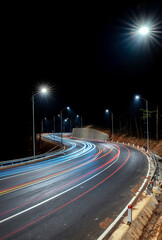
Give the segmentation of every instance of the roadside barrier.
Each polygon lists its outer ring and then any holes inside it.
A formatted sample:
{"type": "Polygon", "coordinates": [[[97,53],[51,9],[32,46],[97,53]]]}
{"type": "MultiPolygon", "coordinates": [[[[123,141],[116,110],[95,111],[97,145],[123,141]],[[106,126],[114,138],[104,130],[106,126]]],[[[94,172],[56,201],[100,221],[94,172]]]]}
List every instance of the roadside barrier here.
{"type": "MultiPolygon", "coordinates": [[[[132,213],[131,223],[125,221],[127,220],[123,219],[123,223],[119,225],[118,229],[109,237],[109,240],[128,240],[126,239],[132,240],[139,239],[139,238],[142,234],[144,226],[146,226],[153,213],[153,212],[156,208],[158,204],[158,202],[154,196],[146,195],[143,199],[134,206],[133,207],[132,213]]],[[[128,211],[130,210],[129,208],[128,211]]]]}
{"type": "MultiPolygon", "coordinates": [[[[110,235],[110,237],[109,240],[124,240],[128,239],[130,240],[139,239],[139,237],[142,233],[142,231],[144,227],[145,226],[152,215],[153,212],[158,204],[158,202],[155,197],[158,191],[156,187],[156,181],[158,181],[158,174],[159,170],[158,168],[158,164],[156,160],[156,156],[151,152],[151,157],[154,163],[154,171],[147,186],[145,189],[146,191],[142,193],[142,189],[145,185],[147,181],[147,177],[145,180],[142,188],[138,191],[136,195],[131,201],[129,204],[121,213],[115,220],[105,231],[98,239],[99,240],[103,240],[106,235],[110,235]],[[134,205],[134,201],[135,203],[139,194],[143,195],[143,200],[134,205]],[[127,210],[127,216],[125,217],[120,225],[119,223],[126,213],[127,210]],[[111,235],[112,232],[119,224],[118,229],[111,235]],[[156,192],[154,195],[154,191],[156,192]]],[[[140,151],[140,147],[138,144],[136,147],[134,143],[132,143],[132,147],[136,148],[140,151]]],[[[142,151],[147,150],[143,147],[141,147],[141,148],[142,151]]],[[[149,155],[148,149],[146,152],[147,156],[149,155]]],[[[129,145],[130,147],[130,143],[126,143],[129,145]]],[[[124,141],[123,144],[125,144],[124,141]]]]}
{"type": "MultiPolygon", "coordinates": [[[[153,153],[152,151],[151,153],[151,157],[154,163],[155,168],[154,172],[151,177],[150,181],[146,188],[146,193],[149,195],[153,194],[152,193],[152,188],[155,187],[156,187],[156,181],[158,181],[159,169],[158,164],[156,158],[156,157],[153,153]]],[[[141,146],[137,145],[137,149],[140,149],[140,147],[141,146]]],[[[143,145],[141,148],[142,152],[144,149],[143,145]]],[[[135,147],[135,145],[133,142],[132,146],[135,147]]],[[[128,143],[128,147],[130,144],[131,143],[128,143]]],[[[148,149],[146,152],[148,153],[148,149]]],[[[118,144],[118,141],[117,142],[118,144]]],[[[124,145],[124,142],[123,143],[124,145]]]]}
{"type": "Polygon", "coordinates": [[[153,187],[156,187],[156,181],[158,181],[159,169],[158,164],[156,158],[156,157],[151,151],[151,156],[154,162],[155,168],[155,169],[152,175],[149,183],[146,188],[146,192],[149,196],[150,195],[152,194],[153,187]]]}
{"type": "Polygon", "coordinates": [[[46,160],[44,159],[54,156],[52,155],[58,151],[63,150],[63,146],[61,149],[48,153],[45,153],[40,155],[32,156],[30,157],[17,159],[5,161],[0,162],[0,167],[4,167],[16,164],[19,164],[27,162],[33,162],[37,160],[46,160]]]}
{"type": "Polygon", "coordinates": [[[128,205],[128,225],[130,225],[132,221],[132,205],[130,205],[132,204],[128,205]]]}
{"type": "Polygon", "coordinates": [[[34,156],[32,156],[24,158],[15,159],[6,161],[1,161],[0,163],[0,167],[4,167],[11,166],[18,164],[26,163],[27,162],[31,162],[31,163],[38,160],[45,160],[45,159],[53,156],[53,154],[55,154],[61,150],[65,149],[63,148],[65,147],[61,145],[61,146],[62,147],[57,150],[54,149],[56,148],[61,144],[57,143],[59,144],[47,152],[46,153],[34,156]]]}

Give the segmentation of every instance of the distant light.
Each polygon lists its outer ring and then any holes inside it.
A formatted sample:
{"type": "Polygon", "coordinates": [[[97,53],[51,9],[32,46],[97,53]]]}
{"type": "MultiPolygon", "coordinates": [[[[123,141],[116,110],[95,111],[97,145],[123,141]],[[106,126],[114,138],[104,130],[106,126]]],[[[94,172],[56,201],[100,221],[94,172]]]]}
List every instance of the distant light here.
{"type": "Polygon", "coordinates": [[[135,97],[136,100],[139,100],[140,98],[139,94],[138,96],[137,94],[135,97]]]}
{"type": "MultiPolygon", "coordinates": [[[[162,45],[160,40],[161,40],[162,29],[161,22],[161,16],[154,13],[152,14],[147,15],[137,14],[133,13],[128,19],[127,21],[124,21],[124,27],[125,31],[123,31],[123,39],[122,41],[124,46],[125,46],[131,50],[133,50],[137,53],[137,47],[141,48],[141,47],[150,50],[150,49],[153,45],[158,47],[162,45]]],[[[139,53],[141,54],[140,50],[139,53]]]]}
{"type": "Polygon", "coordinates": [[[147,26],[143,26],[139,29],[139,33],[142,35],[148,35],[149,33],[149,28],[147,26]]]}
{"type": "Polygon", "coordinates": [[[107,113],[110,111],[107,109],[104,111],[107,113]]]}
{"type": "Polygon", "coordinates": [[[41,89],[41,93],[46,94],[48,91],[49,90],[45,87],[42,87],[41,89]]]}
{"type": "Polygon", "coordinates": [[[67,110],[70,110],[70,107],[68,105],[67,110]]]}

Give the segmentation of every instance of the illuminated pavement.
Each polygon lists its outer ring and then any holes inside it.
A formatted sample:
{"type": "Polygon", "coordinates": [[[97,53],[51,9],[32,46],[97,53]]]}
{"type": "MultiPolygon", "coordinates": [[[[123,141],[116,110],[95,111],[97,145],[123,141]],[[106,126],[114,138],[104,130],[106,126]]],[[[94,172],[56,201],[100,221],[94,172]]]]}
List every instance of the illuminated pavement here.
{"type": "MultiPolygon", "coordinates": [[[[96,239],[101,235],[104,230],[102,226],[106,218],[113,220],[123,209],[132,197],[132,189],[138,184],[142,182],[142,178],[147,175],[147,160],[144,154],[132,148],[122,145],[103,142],[97,142],[81,141],[69,139],[64,139],[64,143],[68,144],[68,149],[58,153],[52,159],[28,165],[6,170],[0,171],[0,239],[17,239],[21,240],[30,239],[58,239],[62,240],[66,239],[96,239]]],[[[53,138],[54,134],[49,136],[53,138]]]]}

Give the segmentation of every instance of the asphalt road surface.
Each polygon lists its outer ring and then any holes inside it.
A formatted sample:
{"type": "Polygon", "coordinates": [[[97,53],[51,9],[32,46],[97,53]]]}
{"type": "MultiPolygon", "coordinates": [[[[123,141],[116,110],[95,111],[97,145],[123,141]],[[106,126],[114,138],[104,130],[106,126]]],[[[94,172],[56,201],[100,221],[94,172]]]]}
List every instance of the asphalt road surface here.
{"type": "MultiPolygon", "coordinates": [[[[146,176],[148,169],[148,164],[146,156],[139,151],[130,147],[114,143],[85,141],[70,139],[64,139],[64,143],[68,145],[67,149],[56,154],[52,159],[28,165],[16,167],[4,170],[0,170],[0,240],[5,239],[24,240],[28,239],[61,240],[97,239],[103,232],[105,219],[114,220],[132,198],[132,189],[143,181],[144,176],[146,176]]],[[[53,139],[55,135],[48,136],[53,139]]]]}

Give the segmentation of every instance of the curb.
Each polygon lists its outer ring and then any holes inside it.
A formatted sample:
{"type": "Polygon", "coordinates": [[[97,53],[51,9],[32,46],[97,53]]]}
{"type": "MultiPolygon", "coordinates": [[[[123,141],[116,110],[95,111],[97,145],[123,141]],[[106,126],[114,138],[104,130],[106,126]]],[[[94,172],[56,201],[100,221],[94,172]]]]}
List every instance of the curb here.
{"type": "MultiPolygon", "coordinates": [[[[122,240],[135,240],[140,238],[138,237],[137,239],[138,234],[135,233],[136,237],[133,238],[132,239],[130,234],[127,238],[124,237],[130,227],[130,223],[129,225],[127,225],[127,221],[126,219],[125,224],[122,224],[121,222],[124,216],[126,216],[128,211],[128,205],[133,204],[133,211],[136,206],[134,204],[140,202],[138,201],[139,195],[144,197],[142,198],[146,198],[147,196],[146,192],[143,192],[146,187],[146,182],[148,182],[151,176],[150,175],[155,167],[152,159],[149,153],[142,150],[144,149],[138,146],[140,145],[137,145],[137,148],[133,143],[133,146],[130,145],[132,144],[121,142],[123,143],[119,143],[117,140],[117,143],[130,146],[140,151],[145,155],[147,156],[148,162],[148,170],[146,178],[143,183],[139,190],[138,190],[136,194],[127,205],[119,215],[114,221],[102,234],[97,240],[105,240],[109,239],[118,240],[124,239],[122,240]],[[121,230],[119,234],[114,237],[113,236],[119,229],[120,227],[121,229],[121,230]],[[113,232],[114,228],[118,229],[113,232]]],[[[155,197],[156,204],[157,203],[158,205],[158,203],[155,197]]],[[[144,207],[144,204],[143,207],[141,208],[141,212],[144,207]]],[[[148,196],[148,200],[150,197],[152,196],[148,196]]],[[[152,190],[154,189],[155,191],[154,187],[152,190]]],[[[152,215],[151,213],[151,215],[150,218],[152,215]]]]}
{"type": "Polygon", "coordinates": [[[153,190],[153,196],[150,196],[143,193],[143,199],[140,201],[136,203],[137,204],[133,206],[132,217],[132,221],[130,225],[127,224],[127,218],[126,216],[123,220],[123,223],[120,224],[118,228],[108,239],[111,240],[134,240],[139,239],[143,232],[143,228],[146,226],[152,215],[158,204],[158,202],[156,198],[156,195],[160,193],[161,195],[161,192],[155,188],[153,190]]]}
{"type": "MultiPolygon", "coordinates": [[[[122,211],[117,217],[110,225],[99,237],[97,240],[109,239],[108,236],[112,236],[111,235],[115,228],[119,228],[117,227],[120,226],[120,223],[124,216],[127,214],[128,206],[129,205],[135,204],[135,203],[139,197],[142,193],[146,186],[145,186],[148,180],[148,178],[150,178],[151,169],[153,162],[152,164],[151,157],[149,157],[149,155],[144,152],[143,151],[138,149],[140,151],[145,155],[146,155],[148,162],[148,171],[146,177],[143,182],[141,186],[138,190],[135,195],[126,206],[122,211]]],[[[124,143],[120,143],[118,144],[122,144],[126,145],[124,143]]]]}

